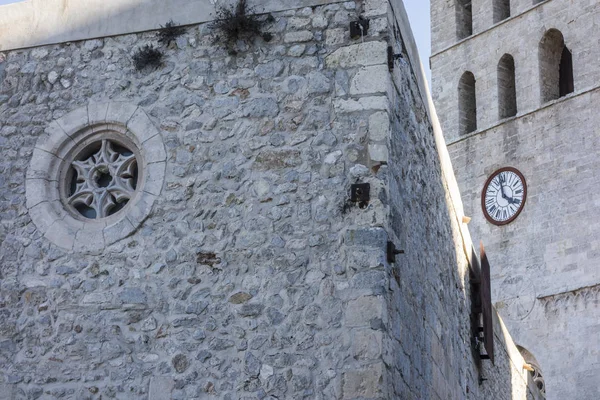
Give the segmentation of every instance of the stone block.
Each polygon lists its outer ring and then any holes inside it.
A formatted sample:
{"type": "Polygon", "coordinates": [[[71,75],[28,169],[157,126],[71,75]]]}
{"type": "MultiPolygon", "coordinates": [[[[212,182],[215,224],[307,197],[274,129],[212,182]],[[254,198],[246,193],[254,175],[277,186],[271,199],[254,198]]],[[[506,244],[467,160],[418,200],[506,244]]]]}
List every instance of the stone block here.
{"type": "Polygon", "coordinates": [[[390,74],[387,65],[374,65],[376,66],[361,67],[351,81],[350,86],[350,95],[356,95],[366,94],[385,93],[390,87],[390,74]]]}
{"type": "Polygon", "coordinates": [[[109,103],[89,103],[88,106],[88,120],[90,124],[105,123],[106,119],[109,103]]]}
{"type": "Polygon", "coordinates": [[[335,110],[340,113],[346,113],[364,111],[378,111],[380,110],[387,111],[389,104],[387,97],[383,96],[371,96],[369,97],[362,97],[358,99],[337,99],[333,102],[335,110]]]}
{"type": "Polygon", "coordinates": [[[346,246],[363,246],[379,248],[385,248],[387,244],[388,236],[386,232],[383,228],[362,228],[364,229],[349,230],[345,233],[344,242],[346,246]]]}
{"type": "Polygon", "coordinates": [[[287,43],[303,42],[307,42],[312,40],[314,36],[312,32],[307,30],[302,30],[304,31],[290,32],[286,33],[284,36],[284,42],[287,43]]]}
{"type": "Polygon", "coordinates": [[[388,13],[388,0],[365,0],[364,5],[364,17],[372,17],[377,16],[384,15],[388,13]]]}
{"type": "Polygon", "coordinates": [[[363,43],[355,44],[339,48],[325,58],[327,68],[347,68],[357,66],[367,66],[381,64],[387,64],[387,43],[383,41],[375,41],[363,43]]]}
{"type": "Polygon", "coordinates": [[[163,141],[160,135],[156,135],[143,143],[142,148],[142,154],[144,161],[148,164],[162,162],[166,161],[166,153],[163,141]]]}
{"type": "MultiPolygon", "coordinates": [[[[47,230],[44,236],[50,241],[58,246],[68,250],[72,250],[74,245],[77,231],[73,229],[61,220],[56,220],[47,230]]],[[[42,204],[48,204],[47,202],[42,204]]]]}
{"type": "Polygon", "coordinates": [[[334,46],[341,45],[345,43],[348,37],[348,28],[336,28],[334,29],[330,29],[326,30],[325,35],[325,41],[327,46],[334,46]]]}
{"type": "Polygon", "coordinates": [[[163,376],[155,376],[150,379],[150,383],[148,393],[148,400],[167,400],[172,398],[172,393],[174,386],[175,382],[171,377],[163,376]]]}
{"type": "Polygon", "coordinates": [[[39,231],[43,234],[45,234],[53,223],[58,219],[58,215],[54,212],[51,206],[48,202],[42,202],[33,207],[29,209],[29,213],[32,220],[39,231]]]}
{"type": "Polygon", "coordinates": [[[62,160],[54,155],[46,151],[35,148],[33,152],[30,164],[27,170],[27,179],[44,179],[50,181],[55,180],[54,171],[60,167],[62,160]]]}
{"type": "Polygon", "coordinates": [[[109,245],[112,244],[126,237],[132,233],[136,228],[137,222],[135,226],[126,217],[120,221],[112,225],[107,226],[104,230],[105,245],[109,245]]]}
{"type": "MultiPolygon", "coordinates": [[[[139,226],[146,218],[150,213],[155,200],[156,196],[150,193],[146,192],[139,192],[139,200],[134,200],[136,201],[133,206],[129,208],[127,214],[127,218],[131,223],[135,227],[139,226]]],[[[122,228],[126,228],[126,226],[122,226],[122,228]]]]}
{"type": "Polygon", "coordinates": [[[103,224],[86,224],[83,229],[79,230],[76,235],[73,250],[77,252],[94,251],[100,250],[104,248],[105,244],[103,232],[103,224]]]}
{"type": "Polygon", "coordinates": [[[42,179],[27,179],[25,183],[26,185],[26,207],[30,209],[43,202],[50,202],[59,200],[57,182],[53,181],[49,181],[42,179]]]}
{"type": "Polygon", "coordinates": [[[149,140],[160,133],[143,109],[138,108],[127,122],[127,128],[135,134],[135,136],[139,142],[143,143],[149,140]]]}
{"type": "Polygon", "coordinates": [[[383,141],[390,137],[390,121],[389,116],[387,112],[377,112],[372,114],[369,118],[369,141],[383,141]]]}
{"type": "Polygon", "coordinates": [[[57,154],[60,148],[66,142],[70,142],[72,141],[59,124],[55,121],[52,121],[46,128],[44,132],[38,139],[35,146],[38,149],[43,150],[49,153],[57,154]]]}
{"type": "Polygon", "coordinates": [[[78,131],[86,127],[89,123],[88,117],[87,106],[85,106],[74,110],[65,115],[58,119],[56,121],[64,131],[67,135],[72,136],[78,131]]]}
{"type": "Polygon", "coordinates": [[[382,354],[383,336],[383,331],[374,330],[370,329],[363,329],[354,331],[352,341],[352,353],[354,358],[358,360],[375,360],[380,358],[382,354]]]}
{"type": "Polygon", "coordinates": [[[297,150],[269,150],[261,152],[257,156],[254,165],[258,170],[275,170],[285,168],[298,166],[302,164],[301,153],[297,150]]]}
{"type": "Polygon", "coordinates": [[[157,196],[159,196],[161,193],[166,171],[166,162],[159,162],[157,163],[153,163],[148,165],[146,171],[146,181],[143,190],[157,196]]]}
{"type": "Polygon", "coordinates": [[[384,303],[383,298],[378,296],[362,296],[354,300],[349,301],[346,307],[344,321],[344,325],[347,327],[365,327],[370,326],[370,321],[377,318],[382,319],[384,303]]]}
{"type": "Polygon", "coordinates": [[[0,400],[14,400],[15,398],[13,388],[14,390],[15,385],[8,384],[2,383],[4,384],[0,384],[0,400]]]}
{"type": "Polygon", "coordinates": [[[276,99],[272,97],[266,97],[262,98],[257,98],[250,100],[244,104],[241,112],[243,117],[259,118],[264,117],[276,117],[279,113],[279,107],[278,103],[276,99]]]}
{"type": "Polygon", "coordinates": [[[387,163],[389,158],[389,151],[387,145],[377,144],[369,144],[368,149],[369,154],[369,158],[373,161],[382,162],[387,163]]]}
{"type": "Polygon", "coordinates": [[[344,372],[343,377],[342,400],[380,398],[383,396],[384,370],[382,362],[372,365],[367,368],[351,370],[344,372]]]}
{"type": "Polygon", "coordinates": [[[106,122],[118,123],[126,126],[128,122],[138,108],[138,106],[130,103],[124,102],[111,102],[108,106],[106,116],[106,122]]]}

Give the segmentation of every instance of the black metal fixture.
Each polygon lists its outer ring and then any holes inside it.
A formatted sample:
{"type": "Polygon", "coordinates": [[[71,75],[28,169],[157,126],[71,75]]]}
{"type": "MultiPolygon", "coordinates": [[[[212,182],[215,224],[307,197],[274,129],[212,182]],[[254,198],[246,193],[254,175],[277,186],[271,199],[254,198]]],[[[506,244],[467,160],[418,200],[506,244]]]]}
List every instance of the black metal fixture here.
{"type": "Polygon", "coordinates": [[[356,184],[351,184],[350,197],[351,202],[358,203],[360,208],[366,208],[370,200],[370,183],[358,183],[356,184]]]}
{"type": "Polygon", "coordinates": [[[396,259],[396,255],[405,253],[404,250],[400,250],[396,249],[395,245],[392,241],[388,241],[387,244],[387,259],[388,263],[395,263],[396,259]]]}
{"type": "Polygon", "coordinates": [[[350,22],[350,35],[351,39],[358,39],[367,35],[370,23],[369,20],[362,17],[358,17],[360,18],[356,21],[350,22]]]}

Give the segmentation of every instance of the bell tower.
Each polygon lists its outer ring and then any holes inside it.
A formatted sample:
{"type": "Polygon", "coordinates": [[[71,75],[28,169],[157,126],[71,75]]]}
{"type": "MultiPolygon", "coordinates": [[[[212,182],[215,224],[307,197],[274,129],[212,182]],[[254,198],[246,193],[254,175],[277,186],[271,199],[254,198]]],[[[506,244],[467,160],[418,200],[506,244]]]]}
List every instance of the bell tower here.
{"type": "Polygon", "coordinates": [[[546,388],[547,399],[600,398],[598,351],[600,347],[600,202],[600,116],[596,106],[600,101],[600,43],[596,39],[600,33],[600,3],[564,0],[431,0],[432,38],[432,93],[462,195],[466,214],[472,217],[469,227],[475,242],[483,240],[491,263],[492,300],[532,368],[532,378],[538,386],[546,388]]]}

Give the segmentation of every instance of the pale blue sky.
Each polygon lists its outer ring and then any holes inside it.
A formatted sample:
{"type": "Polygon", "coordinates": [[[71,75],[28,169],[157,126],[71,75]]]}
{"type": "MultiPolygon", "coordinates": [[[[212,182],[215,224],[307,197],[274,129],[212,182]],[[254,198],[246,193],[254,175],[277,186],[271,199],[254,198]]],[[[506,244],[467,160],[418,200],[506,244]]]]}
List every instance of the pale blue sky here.
{"type": "Polygon", "coordinates": [[[431,54],[430,23],[430,0],[404,0],[405,5],[410,21],[412,30],[415,37],[423,65],[427,75],[429,82],[431,82],[429,63],[429,58],[431,54]]]}
{"type": "MultiPolygon", "coordinates": [[[[410,19],[411,25],[421,57],[422,61],[429,78],[429,66],[428,59],[430,55],[430,33],[429,0],[404,0],[405,6],[410,19]]],[[[0,0],[0,5],[17,2],[23,0],[0,0]]]]}

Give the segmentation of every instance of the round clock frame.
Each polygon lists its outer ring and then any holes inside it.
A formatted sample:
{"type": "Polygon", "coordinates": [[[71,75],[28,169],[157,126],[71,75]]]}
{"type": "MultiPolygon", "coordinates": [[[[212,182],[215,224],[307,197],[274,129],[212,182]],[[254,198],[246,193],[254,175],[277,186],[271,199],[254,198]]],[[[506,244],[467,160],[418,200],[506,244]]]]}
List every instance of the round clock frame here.
{"type": "Polygon", "coordinates": [[[527,186],[526,179],[520,171],[513,167],[504,167],[495,171],[489,176],[484,185],[481,195],[481,205],[483,213],[486,219],[491,223],[498,226],[506,225],[514,221],[520,214],[524,208],[527,198],[527,186]],[[517,175],[521,181],[523,185],[523,199],[519,207],[513,216],[508,219],[504,221],[498,221],[491,217],[488,213],[487,209],[485,205],[486,199],[486,192],[488,187],[494,178],[495,178],[502,172],[511,172],[517,175]]]}

